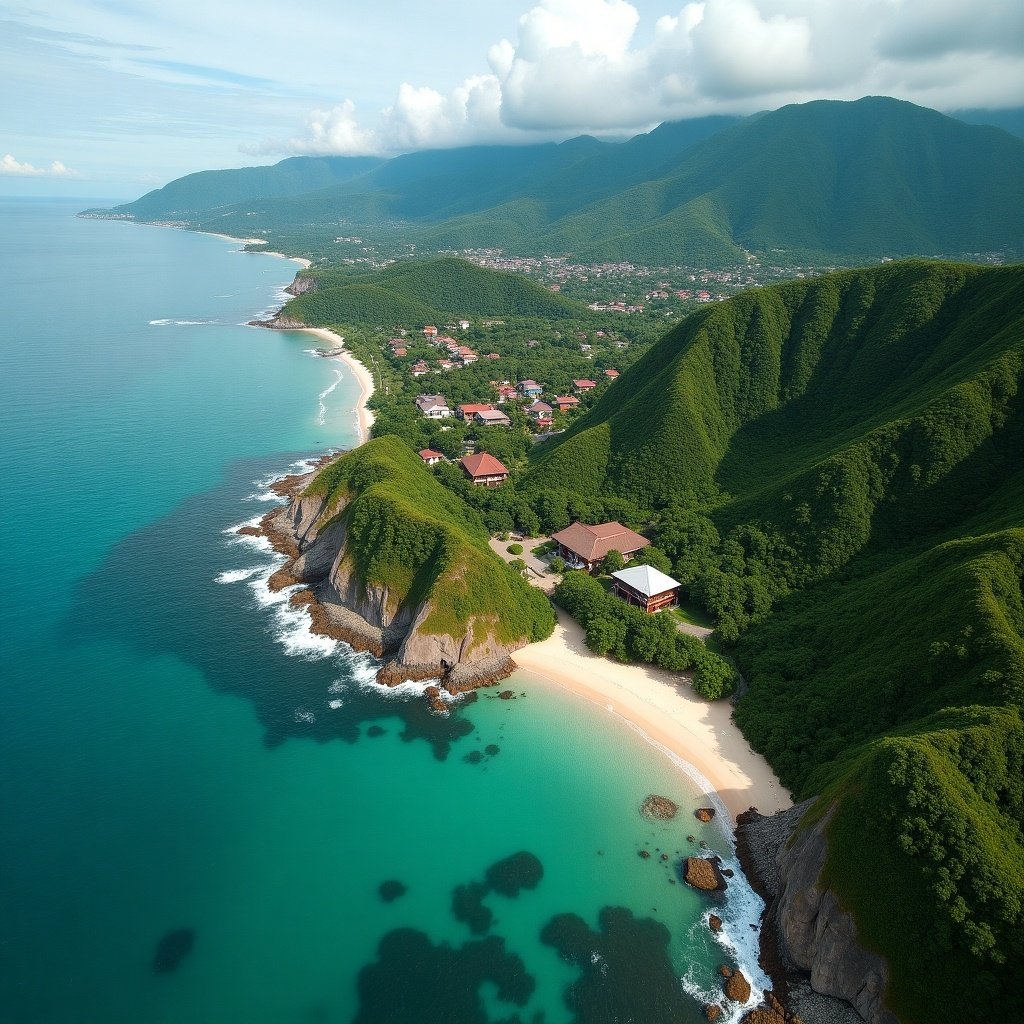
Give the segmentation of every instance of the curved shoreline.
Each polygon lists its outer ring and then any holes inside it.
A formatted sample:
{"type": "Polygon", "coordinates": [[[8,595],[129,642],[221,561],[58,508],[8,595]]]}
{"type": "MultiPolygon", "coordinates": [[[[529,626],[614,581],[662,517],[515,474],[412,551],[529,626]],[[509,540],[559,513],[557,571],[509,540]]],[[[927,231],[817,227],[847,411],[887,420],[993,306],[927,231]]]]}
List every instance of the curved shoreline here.
{"type": "Polygon", "coordinates": [[[551,638],[520,649],[511,655],[518,666],[620,716],[638,731],[645,740],[670,752],[706,779],[733,820],[753,805],[764,815],[793,806],[790,796],[765,760],[751,748],[731,718],[731,706],[728,701],[706,702],[685,685],[680,687],[678,675],[644,665],[618,663],[591,653],[585,646],[582,628],[561,610],[557,610],[558,622],[551,638]]]}
{"type": "Polygon", "coordinates": [[[360,394],[355,408],[358,436],[358,444],[364,444],[369,438],[371,428],[375,418],[373,412],[367,408],[367,401],[375,390],[374,380],[369,370],[345,348],[344,338],[326,328],[308,327],[288,329],[310,334],[330,344],[333,350],[329,354],[331,358],[337,358],[348,366],[360,387],[360,394]]]}

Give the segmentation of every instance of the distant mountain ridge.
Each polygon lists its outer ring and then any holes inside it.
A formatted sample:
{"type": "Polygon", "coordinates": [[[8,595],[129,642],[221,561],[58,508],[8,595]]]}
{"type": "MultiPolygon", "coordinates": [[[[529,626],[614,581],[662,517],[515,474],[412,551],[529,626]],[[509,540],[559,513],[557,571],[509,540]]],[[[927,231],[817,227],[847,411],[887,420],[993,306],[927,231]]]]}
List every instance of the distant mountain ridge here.
{"type": "Polygon", "coordinates": [[[268,239],[277,248],[330,262],[338,251],[334,236],[355,234],[371,243],[411,244],[432,250],[496,247],[513,254],[570,254],[586,260],[632,260],[651,264],[737,265],[753,254],[780,262],[870,261],[884,256],[998,254],[1012,258],[1024,252],[1024,141],[996,128],[973,125],[903,101],[872,96],[853,102],[815,101],[745,118],[710,117],[665,125],[618,145],[583,136],[560,144],[473,147],[414,153],[393,158],[293,158],[272,167],[189,175],[111,212],[118,216],[178,222],[204,230],[268,239]]]}

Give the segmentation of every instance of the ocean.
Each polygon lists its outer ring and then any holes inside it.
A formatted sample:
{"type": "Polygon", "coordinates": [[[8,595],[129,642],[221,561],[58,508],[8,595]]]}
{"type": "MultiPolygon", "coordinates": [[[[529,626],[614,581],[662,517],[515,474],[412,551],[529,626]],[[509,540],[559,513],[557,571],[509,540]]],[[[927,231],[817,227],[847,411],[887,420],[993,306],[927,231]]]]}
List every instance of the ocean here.
{"type": "Polygon", "coordinates": [[[702,826],[691,812],[709,799],[683,767],[609,712],[523,673],[511,677],[512,701],[486,690],[445,717],[428,713],[416,684],[387,691],[375,684],[373,659],[308,633],[306,616],[264,586],[277,561],[262,542],[233,532],[270,508],[269,482],[328,450],[355,445],[356,383],[342,363],[316,356],[317,339],[300,332],[270,332],[243,325],[280,305],[297,266],[220,237],[74,217],[89,201],[0,200],[5,319],[0,346],[0,458],[6,483],[0,708],[0,1018],[4,1024],[279,1024],[700,1022],[704,1000],[722,999],[718,965],[741,966],[756,988],[768,985],[755,963],[759,902],[740,875],[721,818],[702,826]],[[738,872],[725,895],[699,895],[678,880],[678,862],[702,841],[738,872]],[[675,821],[651,824],[638,811],[649,793],[667,794],[682,806],[675,821]],[[718,937],[707,926],[709,911],[726,921],[718,937]]]}

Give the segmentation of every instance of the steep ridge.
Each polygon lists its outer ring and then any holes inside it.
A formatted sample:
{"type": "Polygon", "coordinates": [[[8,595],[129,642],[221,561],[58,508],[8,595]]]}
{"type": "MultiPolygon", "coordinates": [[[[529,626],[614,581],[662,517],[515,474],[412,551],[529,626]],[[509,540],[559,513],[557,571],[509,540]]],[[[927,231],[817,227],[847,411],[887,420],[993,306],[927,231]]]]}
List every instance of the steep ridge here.
{"type": "Polygon", "coordinates": [[[872,1020],[945,1021],[953,1005],[964,1018],[1011,1016],[1024,976],[1024,870],[1021,707],[1024,687],[1024,267],[990,268],[912,261],[756,290],[692,315],[625,374],[583,421],[536,452],[525,488],[632,499],[659,524],[656,538],[693,598],[712,611],[749,684],[735,719],[798,799],[820,796],[802,829],[817,829],[828,848],[815,867],[788,865],[804,881],[789,892],[782,883],[775,918],[797,948],[823,942],[840,909],[852,916],[859,944],[882,959],[864,958],[865,976],[848,976],[828,956],[801,965],[847,1000],[861,998],[872,1020]]]}
{"type": "Polygon", "coordinates": [[[387,684],[436,677],[453,693],[503,678],[514,669],[508,652],[550,634],[555,622],[547,599],[495,556],[488,546],[488,534],[470,509],[433,479],[415,454],[396,437],[384,437],[369,442],[322,468],[284,510],[272,516],[267,528],[293,556],[276,582],[308,584],[316,603],[314,621],[318,628],[387,659],[378,677],[387,684]]]}

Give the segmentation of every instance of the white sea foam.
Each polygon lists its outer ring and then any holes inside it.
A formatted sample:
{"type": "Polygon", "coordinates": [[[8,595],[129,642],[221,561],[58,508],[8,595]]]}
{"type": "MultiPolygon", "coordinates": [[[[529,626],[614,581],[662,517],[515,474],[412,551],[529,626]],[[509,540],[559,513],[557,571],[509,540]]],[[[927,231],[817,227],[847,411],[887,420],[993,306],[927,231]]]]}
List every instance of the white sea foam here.
{"type": "Polygon", "coordinates": [[[319,411],[317,423],[320,427],[325,424],[327,410],[326,399],[337,387],[341,382],[343,378],[343,373],[339,370],[335,370],[335,379],[333,383],[319,395],[319,411]]]}
{"type": "Polygon", "coordinates": [[[344,701],[338,699],[334,699],[328,702],[328,707],[332,710],[338,710],[344,706],[344,701]]]}
{"type": "Polygon", "coordinates": [[[222,572],[215,578],[215,582],[223,584],[230,584],[247,580],[264,568],[263,566],[250,567],[250,568],[234,570],[229,570],[222,572]]]}
{"type": "Polygon", "coordinates": [[[295,709],[294,714],[294,720],[297,722],[315,723],[316,717],[313,712],[305,708],[300,707],[295,709]]]}
{"type": "Polygon", "coordinates": [[[278,591],[271,591],[268,586],[269,577],[286,560],[279,556],[274,563],[265,568],[247,582],[260,606],[271,611],[270,632],[289,655],[312,661],[324,659],[332,655],[338,647],[337,640],[311,632],[309,612],[305,607],[295,607],[290,604],[292,594],[302,589],[301,585],[288,587],[278,591]]]}
{"type": "Polygon", "coordinates": [[[208,325],[216,323],[216,320],[204,320],[200,321],[194,320],[183,320],[167,318],[150,320],[148,323],[153,326],[193,326],[208,325]]]}

